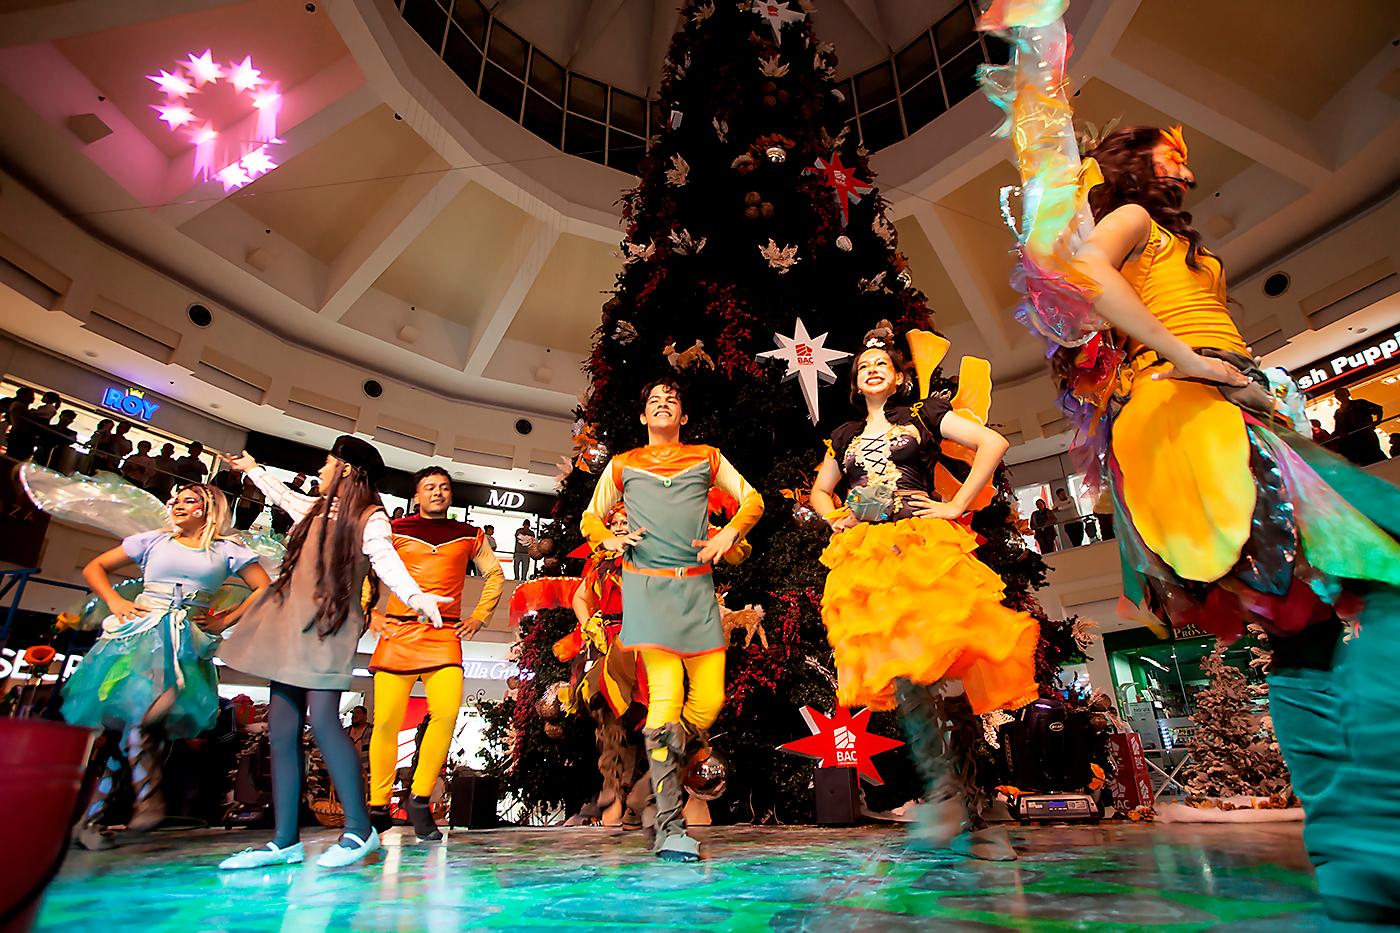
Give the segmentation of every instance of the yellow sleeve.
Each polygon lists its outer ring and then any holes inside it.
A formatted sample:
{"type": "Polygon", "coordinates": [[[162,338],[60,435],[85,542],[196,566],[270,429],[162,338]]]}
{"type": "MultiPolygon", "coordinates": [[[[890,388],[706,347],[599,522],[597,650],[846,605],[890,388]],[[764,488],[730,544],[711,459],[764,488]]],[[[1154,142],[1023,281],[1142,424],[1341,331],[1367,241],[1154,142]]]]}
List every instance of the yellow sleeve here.
{"type": "Polygon", "coordinates": [[[614,465],[611,461],[601,474],[589,505],[582,515],[580,526],[582,532],[592,547],[596,548],[612,536],[606,522],[606,517],[609,512],[621,499],[621,491],[615,477],[614,465]]]}
{"type": "Polygon", "coordinates": [[[713,480],[713,484],[739,501],[739,508],[726,527],[735,529],[741,539],[761,518],[764,508],[762,496],[744,479],[727,459],[720,453],[719,462],[713,480]]]}
{"type": "Polygon", "coordinates": [[[473,562],[484,578],[484,585],[480,599],[472,613],[472,617],[484,621],[488,619],[495,610],[504,587],[504,573],[497,557],[483,536],[477,552],[473,558],[473,562]]]}

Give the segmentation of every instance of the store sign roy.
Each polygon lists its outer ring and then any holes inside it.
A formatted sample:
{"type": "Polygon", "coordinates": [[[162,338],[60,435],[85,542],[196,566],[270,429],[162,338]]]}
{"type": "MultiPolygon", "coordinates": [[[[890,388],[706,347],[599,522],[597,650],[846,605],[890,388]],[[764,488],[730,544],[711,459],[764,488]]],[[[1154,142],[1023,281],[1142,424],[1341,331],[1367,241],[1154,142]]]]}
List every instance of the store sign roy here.
{"type": "Polygon", "coordinates": [[[161,405],[146,398],[144,390],[131,387],[113,387],[105,388],[101,401],[103,407],[144,422],[150,422],[154,414],[161,405]]]}

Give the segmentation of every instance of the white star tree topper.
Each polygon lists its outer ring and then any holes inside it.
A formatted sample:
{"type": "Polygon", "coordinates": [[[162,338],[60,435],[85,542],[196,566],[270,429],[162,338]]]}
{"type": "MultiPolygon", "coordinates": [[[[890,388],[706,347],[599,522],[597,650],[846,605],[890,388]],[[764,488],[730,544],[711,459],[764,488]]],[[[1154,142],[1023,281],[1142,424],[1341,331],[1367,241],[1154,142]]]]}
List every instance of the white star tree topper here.
{"type": "Polygon", "coordinates": [[[790,0],[782,2],[771,2],[771,0],[755,0],[752,10],[766,20],[773,32],[775,42],[781,44],[781,29],[790,22],[799,22],[805,19],[805,14],[799,11],[789,9],[790,0]]]}
{"type": "Polygon", "coordinates": [[[824,342],[828,335],[824,333],[815,338],[810,337],[804,323],[800,318],[796,319],[794,336],[788,337],[775,332],[774,337],[780,349],[759,353],[757,357],[783,359],[787,364],[784,380],[797,377],[813,424],[819,421],[818,381],[832,384],[837,376],[828,364],[849,357],[850,353],[824,348],[824,342]]]}

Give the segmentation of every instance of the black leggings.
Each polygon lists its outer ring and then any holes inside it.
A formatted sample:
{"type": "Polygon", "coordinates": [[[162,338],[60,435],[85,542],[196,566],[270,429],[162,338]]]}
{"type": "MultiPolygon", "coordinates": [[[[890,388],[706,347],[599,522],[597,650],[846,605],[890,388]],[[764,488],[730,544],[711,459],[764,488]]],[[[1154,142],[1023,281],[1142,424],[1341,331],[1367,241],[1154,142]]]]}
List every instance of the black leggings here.
{"type": "Polygon", "coordinates": [[[271,758],[276,846],[283,848],[298,842],[304,767],[301,749],[302,734],[308,712],[313,733],[345,815],[345,832],[366,840],[371,830],[359,755],[341,724],[339,710],[341,691],[308,689],[274,681],[270,685],[268,721],[271,758]]]}

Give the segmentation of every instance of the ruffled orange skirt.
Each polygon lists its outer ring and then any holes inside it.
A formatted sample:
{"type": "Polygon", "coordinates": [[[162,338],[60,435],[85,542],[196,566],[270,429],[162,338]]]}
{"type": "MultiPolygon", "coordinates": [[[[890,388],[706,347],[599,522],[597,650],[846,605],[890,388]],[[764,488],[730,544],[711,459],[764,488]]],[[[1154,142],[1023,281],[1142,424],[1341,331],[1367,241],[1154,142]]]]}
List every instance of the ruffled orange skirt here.
{"type": "Polygon", "coordinates": [[[1037,697],[1033,660],[1039,629],[1033,617],[1001,605],[1005,585],[995,572],[975,558],[976,538],[961,526],[943,519],[913,518],[892,523],[862,524],[834,536],[820,559],[829,569],[821,608],[838,673],[838,702],[846,706],[865,706],[881,711],[895,708],[894,683],[899,677],[928,685],[945,678],[961,680],[974,712],[1019,708],[1037,697]]]}

